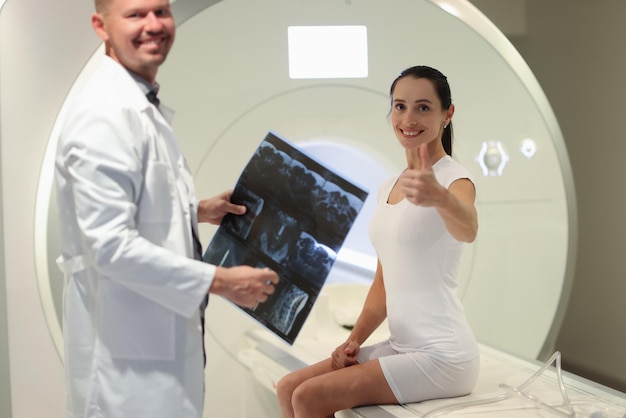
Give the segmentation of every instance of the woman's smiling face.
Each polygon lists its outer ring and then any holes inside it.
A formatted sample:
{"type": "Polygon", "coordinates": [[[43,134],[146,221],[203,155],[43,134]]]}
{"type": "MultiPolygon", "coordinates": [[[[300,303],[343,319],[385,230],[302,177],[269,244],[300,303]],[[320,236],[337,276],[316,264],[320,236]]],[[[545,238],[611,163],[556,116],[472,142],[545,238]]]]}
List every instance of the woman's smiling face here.
{"type": "Polygon", "coordinates": [[[427,144],[435,140],[440,140],[447,118],[447,112],[442,107],[441,102],[431,81],[425,78],[417,78],[409,76],[399,79],[395,86],[392,97],[391,121],[395,135],[405,149],[416,149],[423,144],[427,144]]]}

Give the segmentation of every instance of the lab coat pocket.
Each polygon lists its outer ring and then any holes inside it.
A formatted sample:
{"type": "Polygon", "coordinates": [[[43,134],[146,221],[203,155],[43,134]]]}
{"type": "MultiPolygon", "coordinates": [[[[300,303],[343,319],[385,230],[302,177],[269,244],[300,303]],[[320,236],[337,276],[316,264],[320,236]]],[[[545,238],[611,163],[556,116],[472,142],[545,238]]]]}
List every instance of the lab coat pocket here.
{"type": "Polygon", "coordinates": [[[158,304],[110,280],[103,280],[100,286],[100,305],[98,319],[102,344],[108,348],[112,357],[122,359],[163,360],[173,360],[175,356],[175,343],[174,338],[175,314],[158,304]]]}

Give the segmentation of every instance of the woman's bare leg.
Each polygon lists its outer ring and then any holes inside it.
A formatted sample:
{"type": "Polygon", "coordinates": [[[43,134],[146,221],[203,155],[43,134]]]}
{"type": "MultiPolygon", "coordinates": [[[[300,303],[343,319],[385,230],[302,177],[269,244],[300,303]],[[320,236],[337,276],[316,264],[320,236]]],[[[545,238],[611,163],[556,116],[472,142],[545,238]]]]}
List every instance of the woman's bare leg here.
{"type": "Polygon", "coordinates": [[[277,384],[277,392],[282,418],[295,418],[292,402],[292,395],[296,388],[303,382],[313,377],[333,371],[331,364],[331,360],[328,359],[293,372],[283,377],[277,384]]]}
{"type": "Polygon", "coordinates": [[[291,387],[291,395],[289,411],[293,411],[293,415],[284,415],[284,418],[321,418],[332,417],[334,412],[356,406],[376,404],[393,404],[398,403],[385,378],[378,359],[360,364],[324,373],[321,372],[330,368],[330,361],[313,366],[318,373],[314,374],[312,369],[300,376],[300,383],[291,387]]]}

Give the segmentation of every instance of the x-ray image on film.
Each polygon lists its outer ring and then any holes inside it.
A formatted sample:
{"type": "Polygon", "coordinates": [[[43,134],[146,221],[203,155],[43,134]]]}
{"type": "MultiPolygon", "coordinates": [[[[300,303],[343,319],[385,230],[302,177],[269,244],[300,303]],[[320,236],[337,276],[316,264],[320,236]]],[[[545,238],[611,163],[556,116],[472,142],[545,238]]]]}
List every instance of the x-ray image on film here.
{"type": "Polygon", "coordinates": [[[229,214],[225,217],[203,256],[205,262],[226,267],[241,265],[271,268],[279,274],[280,280],[275,292],[268,300],[253,309],[241,308],[270,330],[289,343],[293,343],[312,308],[345,239],[368,195],[367,191],[327,167],[273,132],[269,132],[244,169],[234,189],[231,202],[247,206],[247,212],[241,216],[229,214]]]}

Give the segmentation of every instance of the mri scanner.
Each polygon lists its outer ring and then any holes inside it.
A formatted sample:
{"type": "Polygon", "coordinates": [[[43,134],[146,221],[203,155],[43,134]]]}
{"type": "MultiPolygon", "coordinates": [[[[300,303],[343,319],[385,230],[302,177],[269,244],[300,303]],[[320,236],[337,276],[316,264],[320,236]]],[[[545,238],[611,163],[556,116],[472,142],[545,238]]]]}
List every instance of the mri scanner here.
{"type": "MultiPolygon", "coordinates": [[[[502,33],[471,4],[463,0],[220,0],[178,0],[171,2],[178,26],[176,45],[159,74],[162,100],[178,111],[174,126],[194,174],[198,197],[211,196],[233,186],[239,174],[266,133],[272,129],[344,175],[375,192],[381,180],[402,169],[404,160],[387,120],[389,84],[402,69],[419,63],[436,67],[449,77],[456,106],[454,156],[473,172],[476,181],[480,229],[476,242],[466,248],[459,277],[459,293],[484,353],[484,373],[494,379],[482,382],[481,390],[506,381],[516,394],[514,378],[528,378],[544,362],[552,363],[555,340],[568,299],[576,253],[576,205],[570,165],[557,121],[532,72],[502,33]],[[288,27],[355,26],[367,28],[367,73],[354,78],[289,78],[288,27]]],[[[52,189],[52,159],[65,104],[81,86],[103,49],[89,25],[92,1],[7,0],[0,12],[0,128],[11,401],[14,418],[63,416],[62,327],[60,320],[62,277],[54,262],[58,252],[55,199],[52,189]]],[[[375,265],[375,255],[367,240],[367,221],[373,205],[368,200],[336,261],[319,299],[294,345],[285,344],[228,302],[215,297],[208,308],[206,417],[278,417],[272,383],[287,371],[324,357],[346,336],[341,324],[358,310],[375,265]]],[[[566,386],[589,406],[602,401],[602,411],[623,415],[624,396],[566,373],[566,386]]],[[[344,413],[366,417],[429,415],[420,405],[392,408],[372,407],[344,413]]],[[[200,235],[206,246],[216,229],[203,224],[200,235]]],[[[541,383],[555,384],[560,394],[559,372],[541,383]]],[[[527,410],[526,404],[507,404],[506,410],[527,410]]],[[[446,406],[435,401],[423,404],[430,409],[446,406]]],[[[546,411],[535,400],[532,411],[546,411]]],[[[383,338],[383,329],[371,338],[383,338]]]]}

